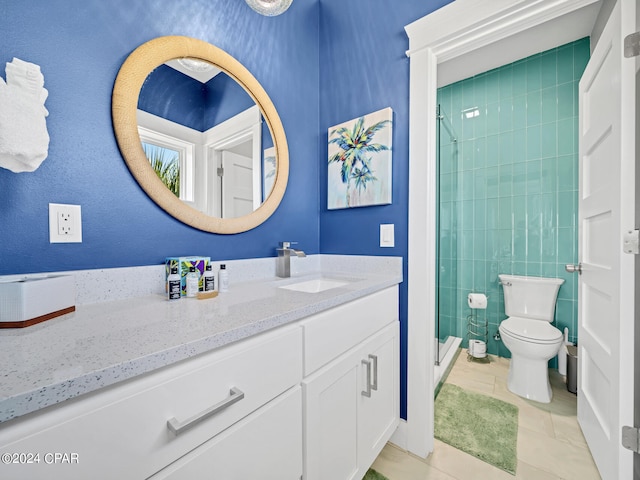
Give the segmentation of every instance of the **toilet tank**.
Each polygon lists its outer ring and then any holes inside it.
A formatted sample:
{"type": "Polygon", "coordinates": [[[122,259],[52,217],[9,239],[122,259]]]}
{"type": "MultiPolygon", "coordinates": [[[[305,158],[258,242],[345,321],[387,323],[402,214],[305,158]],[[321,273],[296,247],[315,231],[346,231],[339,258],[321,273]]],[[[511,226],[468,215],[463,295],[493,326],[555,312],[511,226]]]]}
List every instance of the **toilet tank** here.
{"type": "Polygon", "coordinates": [[[553,322],[558,290],[565,280],[556,278],[532,277],[501,274],[498,276],[503,288],[505,303],[505,313],[510,317],[518,317],[542,320],[553,322]]]}

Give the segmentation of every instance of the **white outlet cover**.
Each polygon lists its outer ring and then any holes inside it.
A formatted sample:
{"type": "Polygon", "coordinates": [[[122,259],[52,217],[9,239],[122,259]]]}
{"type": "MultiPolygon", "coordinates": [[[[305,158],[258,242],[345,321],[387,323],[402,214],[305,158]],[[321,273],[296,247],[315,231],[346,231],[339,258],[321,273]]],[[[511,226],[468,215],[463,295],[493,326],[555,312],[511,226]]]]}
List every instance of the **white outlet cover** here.
{"type": "Polygon", "coordinates": [[[81,208],[80,205],[57,204],[49,203],[49,229],[50,243],[82,243],[82,238],[81,208]],[[64,214],[70,216],[70,233],[66,234],[60,233],[59,224],[59,214],[64,214]]]}

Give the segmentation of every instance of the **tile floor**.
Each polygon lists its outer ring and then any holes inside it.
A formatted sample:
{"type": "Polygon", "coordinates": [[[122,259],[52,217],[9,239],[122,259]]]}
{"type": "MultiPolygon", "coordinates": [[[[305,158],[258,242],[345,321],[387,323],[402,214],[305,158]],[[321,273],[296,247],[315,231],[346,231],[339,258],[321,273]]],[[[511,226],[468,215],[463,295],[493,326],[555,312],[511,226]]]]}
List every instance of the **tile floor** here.
{"type": "Polygon", "coordinates": [[[466,351],[462,349],[446,381],[469,390],[489,395],[519,406],[518,457],[517,472],[515,477],[455,448],[436,440],[434,452],[425,460],[413,456],[390,444],[385,447],[372,467],[392,480],[467,480],[471,479],[486,480],[559,480],[587,480],[600,478],[576,419],[576,396],[568,392],[562,376],[555,370],[549,370],[553,393],[553,401],[549,404],[542,404],[524,399],[509,392],[506,385],[509,359],[490,357],[491,362],[487,364],[468,362],[466,351]]]}

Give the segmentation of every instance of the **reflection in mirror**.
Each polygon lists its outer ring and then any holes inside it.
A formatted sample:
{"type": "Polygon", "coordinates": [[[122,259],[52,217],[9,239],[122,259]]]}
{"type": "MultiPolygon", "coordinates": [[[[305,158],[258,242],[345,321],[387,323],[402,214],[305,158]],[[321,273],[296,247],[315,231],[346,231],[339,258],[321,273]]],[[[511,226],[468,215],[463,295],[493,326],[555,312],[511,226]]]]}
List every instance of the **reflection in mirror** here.
{"type": "MultiPolygon", "coordinates": [[[[222,50],[204,41],[184,36],[166,36],[153,39],[137,47],[127,58],[121,67],[115,81],[112,98],[112,111],[114,130],[118,145],[130,171],[140,186],[154,202],[170,215],[185,224],[204,231],[222,234],[233,234],[247,231],[264,223],[276,210],[283,198],[288,180],[289,168],[289,157],[287,141],[283,126],[275,106],[258,80],[237,60],[222,50]],[[266,125],[270,135],[254,134],[252,138],[251,151],[260,150],[260,158],[265,157],[261,175],[262,194],[251,192],[254,209],[250,214],[228,218],[208,214],[191,206],[198,202],[198,183],[203,179],[194,172],[197,166],[188,156],[205,155],[197,151],[203,149],[204,144],[191,141],[180,143],[178,135],[168,134],[161,129],[142,122],[138,118],[146,115],[162,122],[170,121],[186,131],[202,134],[203,130],[187,127],[164,116],[164,111],[171,111],[174,90],[165,91],[170,102],[161,103],[160,113],[150,113],[139,108],[139,97],[152,72],[170,61],[185,58],[210,63],[236,82],[255,103],[231,116],[227,120],[256,106],[262,117],[256,123],[266,125]],[[141,133],[143,129],[157,139],[174,142],[166,147],[177,152],[186,160],[179,160],[180,168],[178,197],[165,185],[151,166],[141,143],[141,133]],[[273,144],[273,153],[263,153],[267,150],[273,144]],[[262,198],[262,202],[257,208],[258,203],[254,198],[262,198]],[[259,138],[260,146],[256,148],[257,142],[252,139],[259,138]],[[270,161],[271,157],[277,160],[274,164],[270,161]]],[[[232,145],[223,139],[212,143],[214,150],[224,150],[232,145]]],[[[198,118],[204,119],[204,106],[199,102],[194,104],[198,118]]],[[[217,171],[217,167],[208,161],[207,172],[217,171]]],[[[158,144],[145,137],[145,143],[158,144]]],[[[206,199],[217,198],[206,192],[206,199]]],[[[219,209],[222,213],[222,199],[219,209]]]]}
{"type": "Polygon", "coordinates": [[[179,198],[183,198],[180,193],[180,169],[181,157],[180,152],[169,147],[154,144],[152,141],[147,142],[143,140],[142,145],[145,155],[149,161],[154,171],[171,192],[179,198]]]}
{"type": "Polygon", "coordinates": [[[169,61],[153,70],[145,80],[139,95],[137,113],[138,130],[145,154],[159,178],[184,203],[208,215],[223,218],[233,218],[249,214],[258,208],[271,190],[276,168],[272,138],[258,107],[246,91],[230,77],[209,63],[188,58],[169,61]]]}

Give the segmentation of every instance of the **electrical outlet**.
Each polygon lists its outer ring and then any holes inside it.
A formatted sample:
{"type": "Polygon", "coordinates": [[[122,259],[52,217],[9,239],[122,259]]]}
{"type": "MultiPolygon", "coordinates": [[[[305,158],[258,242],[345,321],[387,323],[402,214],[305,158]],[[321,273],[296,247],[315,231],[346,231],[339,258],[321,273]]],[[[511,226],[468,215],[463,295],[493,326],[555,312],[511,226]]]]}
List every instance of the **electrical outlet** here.
{"type": "Polygon", "coordinates": [[[50,243],[82,243],[81,213],[81,209],[80,205],[49,204],[49,223],[50,243]]]}
{"type": "Polygon", "coordinates": [[[62,236],[73,235],[73,225],[72,214],[67,211],[63,210],[58,210],[57,214],[58,230],[58,235],[62,236]]]}

